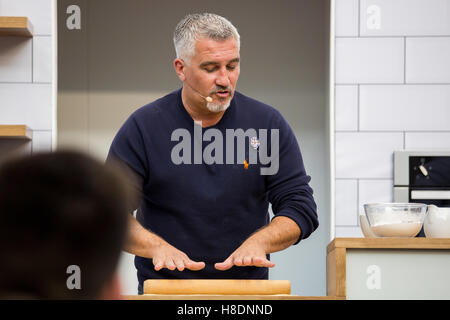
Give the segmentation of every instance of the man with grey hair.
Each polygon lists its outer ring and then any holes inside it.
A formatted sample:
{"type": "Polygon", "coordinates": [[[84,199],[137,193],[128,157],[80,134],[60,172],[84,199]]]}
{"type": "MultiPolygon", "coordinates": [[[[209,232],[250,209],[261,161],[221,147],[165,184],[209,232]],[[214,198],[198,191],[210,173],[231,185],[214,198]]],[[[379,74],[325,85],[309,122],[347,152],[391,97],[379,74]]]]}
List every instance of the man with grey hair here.
{"type": "MultiPolygon", "coordinates": [[[[202,99],[206,99],[206,107],[210,113],[214,116],[211,123],[218,120],[226,109],[229,107],[232,96],[232,88],[234,88],[239,76],[239,61],[240,37],[236,28],[226,19],[214,14],[204,13],[206,14],[195,14],[189,15],[178,24],[174,33],[174,42],[177,58],[175,61],[175,68],[180,80],[187,85],[185,90],[184,97],[188,99],[191,96],[201,101],[187,103],[188,112],[197,113],[201,113],[204,102],[202,99]],[[203,88],[203,84],[197,82],[197,78],[194,74],[188,73],[186,74],[182,71],[200,71],[193,68],[189,68],[196,60],[190,61],[201,56],[195,54],[196,47],[201,52],[211,54],[209,46],[219,44],[225,47],[217,50],[232,50],[234,55],[227,63],[227,69],[234,72],[229,72],[229,82],[225,76],[214,84],[212,91],[210,86],[203,88]],[[214,101],[211,96],[203,97],[199,92],[208,92],[210,90],[209,95],[216,95],[218,100],[214,101]],[[193,110],[197,104],[200,110],[193,110]]],[[[212,74],[214,63],[208,64],[209,61],[202,61],[200,68],[212,74]]],[[[205,120],[200,115],[199,120],[205,120]]]]}
{"type": "Polygon", "coordinates": [[[210,13],[188,15],[177,24],[174,34],[174,42],[177,58],[173,61],[176,74],[183,84],[181,88],[135,111],[119,130],[111,146],[108,159],[117,159],[128,165],[143,196],[135,218],[130,215],[130,230],[125,250],[136,255],[135,262],[139,283],[138,293],[143,294],[143,282],[147,279],[169,278],[268,279],[268,268],[275,265],[270,260],[270,253],[280,251],[307,238],[318,226],[316,206],[297,141],[291,128],[278,111],[272,107],[237,92],[236,87],[240,72],[240,37],[238,31],[226,18],[210,13]],[[270,222],[269,205],[271,203],[274,216],[270,222]]]}

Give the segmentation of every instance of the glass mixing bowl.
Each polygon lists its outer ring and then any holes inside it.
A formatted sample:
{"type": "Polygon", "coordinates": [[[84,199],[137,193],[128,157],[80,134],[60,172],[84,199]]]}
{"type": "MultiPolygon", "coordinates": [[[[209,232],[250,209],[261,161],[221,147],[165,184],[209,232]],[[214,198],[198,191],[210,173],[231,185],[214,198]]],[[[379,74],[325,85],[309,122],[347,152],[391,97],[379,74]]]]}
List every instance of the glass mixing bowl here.
{"type": "Polygon", "coordinates": [[[427,205],[419,203],[371,203],[367,204],[364,204],[365,213],[371,230],[373,234],[378,237],[415,237],[420,231],[423,225],[427,212],[427,205]]]}

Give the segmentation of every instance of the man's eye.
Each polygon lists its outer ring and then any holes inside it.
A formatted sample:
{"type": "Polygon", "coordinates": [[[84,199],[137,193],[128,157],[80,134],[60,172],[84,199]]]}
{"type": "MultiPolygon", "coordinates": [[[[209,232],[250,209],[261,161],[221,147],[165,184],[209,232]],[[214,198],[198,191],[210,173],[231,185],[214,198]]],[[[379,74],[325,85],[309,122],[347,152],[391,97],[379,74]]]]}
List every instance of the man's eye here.
{"type": "Polygon", "coordinates": [[[230,70],[233,70],[237,67],[233,65],[234,66],[228,66],[226,67],[230,70]]]}
{"type": "Polygon", "coordinates": [[[214,67],[212,68],[205,68],[204,70],[208,72],[209,73],[213,72],[218,68],[214,67]]]}

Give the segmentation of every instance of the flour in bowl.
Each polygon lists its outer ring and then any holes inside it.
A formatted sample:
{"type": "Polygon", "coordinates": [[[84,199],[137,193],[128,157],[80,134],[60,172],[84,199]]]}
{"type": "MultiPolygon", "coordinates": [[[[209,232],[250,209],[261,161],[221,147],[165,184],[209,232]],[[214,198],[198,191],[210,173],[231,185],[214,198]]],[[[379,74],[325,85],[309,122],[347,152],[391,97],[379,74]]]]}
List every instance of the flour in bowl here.
{"type": "Polygon", "coordinates": [[[408,223],[398,223],[382,224],[374,226],[371,226],[371,229],[374,234],[379,237],[413,237],[417,235],[420,231],[423,223],[417,222],[410,222],[408,223]]]}

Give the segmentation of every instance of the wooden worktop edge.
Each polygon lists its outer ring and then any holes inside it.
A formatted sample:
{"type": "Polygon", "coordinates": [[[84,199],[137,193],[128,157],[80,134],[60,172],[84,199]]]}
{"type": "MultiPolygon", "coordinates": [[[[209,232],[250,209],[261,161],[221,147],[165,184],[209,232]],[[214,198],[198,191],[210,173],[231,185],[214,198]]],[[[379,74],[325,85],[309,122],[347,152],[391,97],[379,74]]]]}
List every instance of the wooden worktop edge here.
{"type": "Polygon", "coordinates": [[[327,245],[327,254],[337,248],[356,248],[379,249],[450,249],[450,238],[425,238],[422,237],[418,238],[335,238],[327,245]]]}

